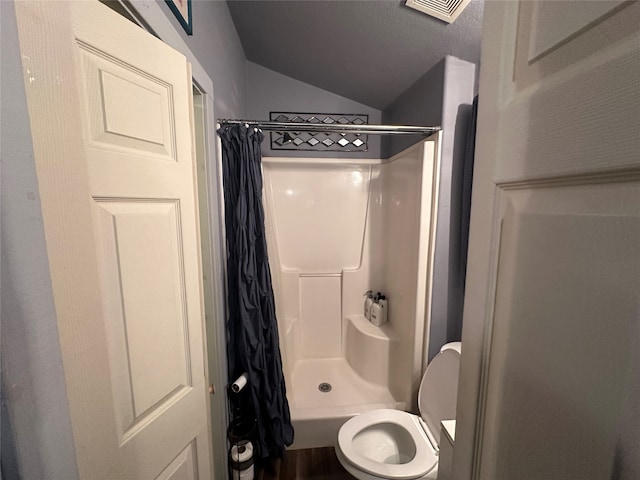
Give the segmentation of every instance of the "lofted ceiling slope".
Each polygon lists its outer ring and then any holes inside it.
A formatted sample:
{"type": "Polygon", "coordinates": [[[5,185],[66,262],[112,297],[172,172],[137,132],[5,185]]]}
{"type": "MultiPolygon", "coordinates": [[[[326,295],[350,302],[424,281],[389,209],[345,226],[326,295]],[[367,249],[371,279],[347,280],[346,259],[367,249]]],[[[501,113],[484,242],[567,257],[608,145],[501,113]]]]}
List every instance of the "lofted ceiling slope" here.
{"type": "Polygon", "coordinates": [[[473,0],[452,25],[448,24],[406,7],[403,0],[226,0],[248,60],[294,78],[384,111],[401,94],[447,54],[475,63],[479,63],[483,0],[473,0]]]}

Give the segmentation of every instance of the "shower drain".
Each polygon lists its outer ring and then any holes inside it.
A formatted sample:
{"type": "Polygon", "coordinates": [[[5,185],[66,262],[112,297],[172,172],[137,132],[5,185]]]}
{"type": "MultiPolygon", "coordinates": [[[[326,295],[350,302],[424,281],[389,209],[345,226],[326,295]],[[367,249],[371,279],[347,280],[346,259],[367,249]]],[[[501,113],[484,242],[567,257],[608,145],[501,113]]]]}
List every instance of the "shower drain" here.
{"type": "Polygon", "coordinates": [[[331,384],[325,382],[318,384],[318,388],[321,392],[326,393],[331,391],[332,389],[332,388],[331,384]]]}

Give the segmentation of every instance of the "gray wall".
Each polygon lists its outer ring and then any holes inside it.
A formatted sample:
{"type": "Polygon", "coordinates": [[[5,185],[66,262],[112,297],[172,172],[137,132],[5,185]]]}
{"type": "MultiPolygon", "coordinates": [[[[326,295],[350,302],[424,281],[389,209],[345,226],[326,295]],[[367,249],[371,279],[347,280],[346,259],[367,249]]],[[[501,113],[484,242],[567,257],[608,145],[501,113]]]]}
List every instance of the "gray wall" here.
{"type": "MultiPolygon", "coordinates": [[[[233,22],[226,2],[217,0],[193,0],[192,4],[193,24],[193,35],[188,36],[164,0],[158,2],[167,16],[204,69],[212,80],[214,85],[214,111],[216,118],[244,118],[246,114],[246,69],[244,52],[233,22]]],[[[144,15],[144,11],[139,12],[144,15]]]]}
{"type": "MultiPolygon", "coordinates": [[[[250,119],[269,119],[270,111],[297,112],[363,114],[369,114],[369,123],[376,124],[381,123],[382,112],[368,106],[281,74],[251,62],[247,62],[247,114],[250,119]]],[[[319,152],[271,150],[268,131],[262,146],[262,152],[264,156],[280,156],[350,158],[381,158],[381,143],[380,136],[370,135],[368,139],[368,152],[319,152]]]]}
{"type": "MultiPolygon", "coordinates": [[[[461,274],[460,261],[460,202],[466,131],[474,95],[475,65],[448,55],[398,98],[383,115],[385,123],[423,125],[440,125],[443,129],[441,151],[441,158],[432,304],[431,308],[431,324],[429,334],[428,361],[435,355],[443,344],[461,339],[464,279],[461,274]]],[[[388,159],[421,139],[414,137],[390,137],[383,140],[383,153],[388,159]]]]}
{"type": "MultiPolygon", "coordinates": [[[[402,94],[383,114],[383,123],[388,124],[397,124],[431,126],[442,125],[444,89],[445,58],[438,63],[402,94]]],[[[418,142],[423,137],[417,136],[390,136],[383,137],[382,150],[383,158],[389,158],[418,142]]]]}
{"type": "Polygon", "coordinates": [[[5,480],[17,478],[32,479],[52,478],[69,480],[77,478],[74,449],[58,340],[57,323],[54,308],[27,109],[18,45],[13,1],[1,1],[0,6],[2,44],[1,67],[1,155],[2,161],[1,200],[2,204],[1,219],[2,236],[1,253],[2,363],[2,472],[5,480]]]}

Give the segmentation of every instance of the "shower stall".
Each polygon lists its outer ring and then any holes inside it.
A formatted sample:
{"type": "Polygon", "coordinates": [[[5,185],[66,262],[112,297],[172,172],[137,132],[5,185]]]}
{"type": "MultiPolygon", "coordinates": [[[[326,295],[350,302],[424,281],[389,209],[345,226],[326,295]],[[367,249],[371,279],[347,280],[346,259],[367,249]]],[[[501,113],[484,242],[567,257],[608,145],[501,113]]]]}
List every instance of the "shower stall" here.
{"type": "Polygon", "coordinates": [[[415,409],[416,394],[423,369],[428,333],[437,203],[440,133],[436,133],[388,160],[370,159],[263,157],[264,201],[268,249],[275,297],[284,373],[295,432],[294,449],[333,445],[340,426],[353,415],[376,408],[415,409]],[[379,327],[366,320],[363,311],[366,290],[384,293],[388,300],[388,322],[379,327]]]}

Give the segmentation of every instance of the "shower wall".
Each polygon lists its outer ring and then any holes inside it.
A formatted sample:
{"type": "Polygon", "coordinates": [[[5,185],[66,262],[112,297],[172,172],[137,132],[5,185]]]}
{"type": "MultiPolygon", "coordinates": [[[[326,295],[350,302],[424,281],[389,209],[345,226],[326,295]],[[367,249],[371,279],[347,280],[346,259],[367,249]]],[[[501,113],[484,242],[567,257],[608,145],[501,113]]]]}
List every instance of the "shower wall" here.
{"type": "MultiPolygon", "coordinates": [[[[292,378],[305,362],[338,359],[346,360],[345,366],[361,379],[387,393],[379,397],[412,408],[422,370],[422,359],[425,325],[428,320],[429,287],[434,210],[437,193],[435,178],[436,141],[419,143],[387,161],[375,160],[291,158],[264,157],[263,161],[267,234],[279,325],[284,368],[294,421],[305,394],[292,378]],[[370,289],[385,293],[389,301],[389,323],[379,329],[363,318],[364,292],[370,289]]],[[[324,406],[330,405],[333,398],[337,406],[349,404],[349,398],[324,397],[324,406]]],[[[359,405],[352,413],[368,410],[366,405],[359,405]]],[[[372,398],[371,404],[383,402],[372,398]]]]}
{"type": "Polygon", "coordinates": [[[425,336],[425,327],[429,322],[427,307],[431,302],[430,273],[433,264],[430,248],[434,241],[436,213],[435,209],[437,194],[437,171],[433,168],[433,160],[437,155],[434,142],[422,142],[389,159],[381,168],[381,215],[384,225],[380,236],[384,240],[382,257],[381,289],[389,298],[389,316],[398,339],[392,346],[389,385],[390,390],[396,398],[402,399],[415,410],[416,395],[422,375],[423,343],[429,343],[425,336]]]}
{"type": "MultiPolygon", "coordinates": [[[[287,366],[291,371],[296,361],[307,358],[331,358],[342,356],[343,270],[367,271],[369,262],[363,258],[363,249],[370,184],[375,162],[365,160],[354,164],[343,164],[338,161],[325,161],[321,163],[309,163],[310,159],[265,159],[263,165],[264,173],[270,261],[275,285],[277,307],[287,366]]],[[[365,288],[360,286],[357,292],[348,292],[361,298],[365,288]]],[[[363,286],[368,282],[360,280],[363,286]]]]}

